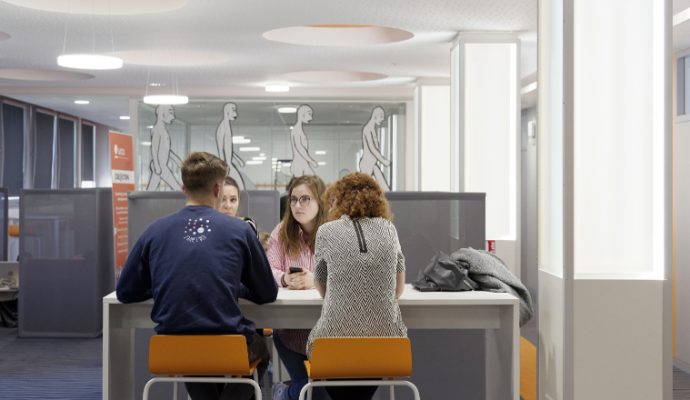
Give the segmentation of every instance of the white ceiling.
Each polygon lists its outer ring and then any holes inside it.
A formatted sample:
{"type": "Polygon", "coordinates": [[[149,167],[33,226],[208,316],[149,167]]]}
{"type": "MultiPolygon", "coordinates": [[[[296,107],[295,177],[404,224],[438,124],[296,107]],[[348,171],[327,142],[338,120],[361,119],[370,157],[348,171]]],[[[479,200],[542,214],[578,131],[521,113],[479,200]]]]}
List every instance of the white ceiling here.
{"type": "MultiPolygon", "coordinates": [[[[462,31],[512,31],[523,38],[523,76],[533,74],[536,67],[536,44],[537,0],[408,0],[386,1],[356,0],[339,1],[315,0],[271,0],[251,1],[229,0],[176,0],[182,6],[171,11],[138,15],[122,15],[120,7],[109,15],[75,14],[36,10],[0,1],[0,31],[11,36],[3,41],[0,33],[0,69],[23,69],[62,70],[56,64],[56,57],[65,49],[69,52],[90,52],[94,47],[97,52],[121,54],[125,61],[125,68],[114,71],[84,71],[96,77],[77,81],[36,81],[0,79],[0,94],[21,99],[81,116],[125,130],[129,128],[127,122],[118,120],[118,116],[128,114],[128,99],[144,96],[147,82],[161,82],[169,85],[176,79],[182,92],[196,99],[310,98],[327,99],[343,98],[376,99],[411,98],[415,83],[447,83],[449,76],[449,48],[455,34],[462,31]],[[364,46],[302,46],[268,41],[261,35],[267,31],[284,27],[317,24],[358,24],[386,26],[413,32],[414,38],[399,43],[364,46]],[[387,79],[351,84],[327,85],[316,83],[297,83],[288,94],[266,94],[263,89],[264,84],[282,80],[282,75],[305,71],[324,71],[343,70],[387,75],[387,79]],[[76,106],[71,102],[78,98],[88,98],[92,103],[87,106],[76,106]]],[[[42,0],[53,7],[61,1],[63,10],[78,10],[80,4],[106,11],[111,0],[42,0]]],[[[139,2],[143,5],[149,2],[127,0],[126,10],[135,11],[139,2]]]]}

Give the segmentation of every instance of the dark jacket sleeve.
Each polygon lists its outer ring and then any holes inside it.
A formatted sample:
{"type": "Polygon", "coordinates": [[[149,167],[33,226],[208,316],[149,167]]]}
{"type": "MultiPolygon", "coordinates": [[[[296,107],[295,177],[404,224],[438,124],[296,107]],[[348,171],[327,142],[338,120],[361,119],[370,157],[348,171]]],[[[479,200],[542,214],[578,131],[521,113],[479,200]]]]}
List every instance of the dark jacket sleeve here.
{"type": "Polygon", "coordinates": [[[245,264],[242,271],[241,282],[243,287],[241,289],[241,297],[245,298],[257,304],[272,303],[277,297],[278,289],[272,274],[271,269],[263,248],[252,230],[248,229],[246,237],[249,250],[249,256],[245,258],[245,264]]]}
{"type": "Polygon", "coordinates": [[[128,303],[144,301],[152,298],[151,281],[147,254],[148,252],[142,235],[129,254],[127,260],[117,283],[116,290],[116,294],[119,301],[123,303],[128,303]]]}

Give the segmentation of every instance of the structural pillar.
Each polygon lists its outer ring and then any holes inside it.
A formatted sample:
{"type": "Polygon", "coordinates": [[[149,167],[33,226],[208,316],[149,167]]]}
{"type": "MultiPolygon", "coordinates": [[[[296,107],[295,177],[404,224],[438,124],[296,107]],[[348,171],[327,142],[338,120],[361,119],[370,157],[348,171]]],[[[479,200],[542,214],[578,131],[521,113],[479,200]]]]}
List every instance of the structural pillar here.
{"type": "Polygon", "coordinates": [[[520,277],[519,212],[519,198],[517,194],[520,173],[519,169],[520,95],[520,74],[519,70],[520,50],[519,42],[514,35],[498,33],[461,33],[451,49],[451,145],[454,150],[451,161],[451,189],[466,192],[486,192],[486,239],[496,240],[496,253],[516,275],[520,277]]]}
{"type": "Polygon", "coordinates": [[[539,150],[539,237],[538,241],[539,295],[539,398],[543,400],[604,399],[671,399],[672,386],[670,269],[671,117],[670,76],[671,0],[539,0],[539,96],[538,100],[539,150]]]}

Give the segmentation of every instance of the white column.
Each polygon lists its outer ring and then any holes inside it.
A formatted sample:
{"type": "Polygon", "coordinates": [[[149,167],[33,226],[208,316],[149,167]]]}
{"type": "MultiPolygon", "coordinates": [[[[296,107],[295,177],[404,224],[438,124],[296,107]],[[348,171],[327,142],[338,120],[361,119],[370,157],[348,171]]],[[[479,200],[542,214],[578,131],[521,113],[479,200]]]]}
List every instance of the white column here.
{"type": "Polygon", "coordinates": [[[670,285],[667,279],[670,262],[670,0],[539,0],[539,8],[539,150],[539,387],[540,399],[671,399],[670,285]]]}
{"type": "Polygon", "coordinates": [[[511,270],[518,276],[520,271],[519,230],[519,198],[516,191],[519,186],[519,146],[520,118],[519,67],[520,53],[519,42],[514,35],[489,33],[471,33],[459,35],[451,51],[451,90],[452,140],[457,149],[452,160],[454,188],[464,192],[486,192],[486,239],[495,240],[497,255],[503,259],[511,270]]]}
{"type": "Polygon", "coordinates": [[[415,102],[417,106],[418,126],[417,131],[419,136],[420,184],[420,191],[450,191],[451,187],[450,174],[451,169],[450,164],[451,155],[450,136],[450,92],[448,86],[417,86],[415,93],[415,102]]]}

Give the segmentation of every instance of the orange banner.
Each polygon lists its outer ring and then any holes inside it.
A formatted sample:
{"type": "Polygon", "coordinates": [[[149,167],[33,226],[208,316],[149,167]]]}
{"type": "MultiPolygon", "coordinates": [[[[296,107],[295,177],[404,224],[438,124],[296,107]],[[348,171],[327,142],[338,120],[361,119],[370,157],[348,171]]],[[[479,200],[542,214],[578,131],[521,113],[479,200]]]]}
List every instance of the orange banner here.
{"type": "Polygon", "coordinates": [[[128,199],[127,194],[135,189],[134,176],[133,143],[133,138],[129,135],[113,132],[109,133],[111,167],[112,173],[113,217],[114,234],[115,266],[116,276],[118,276],[126,261],[128,253],[128,199]]]}

